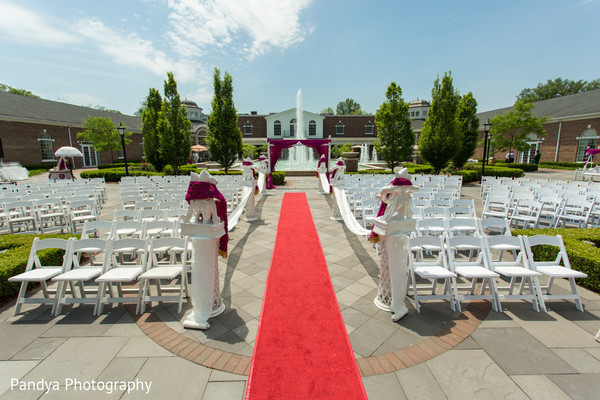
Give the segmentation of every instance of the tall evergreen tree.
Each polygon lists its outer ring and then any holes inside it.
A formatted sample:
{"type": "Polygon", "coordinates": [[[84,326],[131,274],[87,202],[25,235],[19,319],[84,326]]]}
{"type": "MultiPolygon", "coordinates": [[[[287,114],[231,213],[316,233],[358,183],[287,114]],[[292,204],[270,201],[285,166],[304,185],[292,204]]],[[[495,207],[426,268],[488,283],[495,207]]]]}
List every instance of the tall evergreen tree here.
{"type": "Polygon", "coordinates": [[[459,130],[462,134],[462,145],[452,160],[455,167],[461,169],[464,165],[473,155],[477,146],[479,126],[479,120],[476,115],[477,111],[477,102],[471,91],[469,93],[461,97],[458,104],[457,119],[459,130]]]}
{"type": "Polygon", "coordinates": [[[161,139],[159,131],[159,121],[165,117],[162,111],[162,97],[157,89],[150,88],[149,93],[144,102],[145,106],[142,113],[142,129],[144,153],[147,161],[153,166],[156,171],[161,171],[166,164],[161,156],[161,139]]]}
{"type": "Polygon", "coordinates": [[[191,152],[190,135],[191,123],[187,117],[186,107],[181,102],[180,97],[177,91],[177,85],[172,73],[169,71],[167,80],[164,84],[164,100],[162,104],[162,112],[165,116],[159,120],[158,126],[161,137],[161,157],[163,161],[173,167],[176,175],[179,175],[179,167],[187,163],[191,152]]]}
{"type": "Polygon", "coordinates": [[[459,130],[456,115],[459,100],[459,96],[453,87],[453,81],[450,73],[445,73],[440,85],[439,77],[434,82],[432,93],[432,102],[426,119],[423,125],[421,134],[418,145],[420,156],[432,165],[436,174],[446,167],[449,161],[454,157],[461,145],[462,141],[461,135],[459,130]]]}
{"type": "Polygon", "coordinates": [[[415,137],[409,116],[409,104],[402,99],[402,89],[393,81],[386,90],[386,100],[376,112],[375,121],[377,128],[377,139],[374,145],[378,155],[385,160],[389,168],[393,170],[399,163],[410,159],[413,153],[413,148],[415,141],[415,137]]]}
{"type": "Polygon", "coordinates": [[[211,105],[212,111],[208,119],[208,133],[206,139],[212,158],[218,162],[225,170],[226,173],[242,151],[242,134],[237,124],[238,115],[233,102],[233,92],[232,77],[226,71],[221,81],[219,69],[215,68],[214,75],[214,93],[211,105]]]}

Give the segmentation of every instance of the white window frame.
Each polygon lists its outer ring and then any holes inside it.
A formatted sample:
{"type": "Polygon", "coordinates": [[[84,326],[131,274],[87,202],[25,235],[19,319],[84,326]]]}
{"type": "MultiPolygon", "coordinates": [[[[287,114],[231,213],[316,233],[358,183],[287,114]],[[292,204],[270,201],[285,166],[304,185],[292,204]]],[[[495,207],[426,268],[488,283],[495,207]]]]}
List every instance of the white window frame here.
{"type": "Polygon", "coordinates": [[[41,150],[42,162],[54,162],[55,160],[53,145],[54,140],[47,132],[44,128],[43,132],[37,140],[39,141],[41,150]],[[49,147],[49,150],[47,147],[45,150],[45,146],[49,147]]]}
{"type": "Polygon", "coordinates": [[[340,121],[335,125],[336,131],[336,135],[344,135],[344,131],[345,125],[340,121]],[[340,129],[341,127],[341,131],[340,133],[340,129]]]}

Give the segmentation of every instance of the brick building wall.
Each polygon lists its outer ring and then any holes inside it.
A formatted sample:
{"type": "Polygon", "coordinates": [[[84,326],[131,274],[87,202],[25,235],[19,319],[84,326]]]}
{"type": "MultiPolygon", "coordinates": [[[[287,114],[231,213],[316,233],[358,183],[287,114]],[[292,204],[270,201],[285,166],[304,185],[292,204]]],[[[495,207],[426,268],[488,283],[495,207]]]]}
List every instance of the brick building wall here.
{"type": "MultiPolygon", "coordinates": [[[[70,139],[68,126],[55,125],[26,122],[0,121],[0,139],[1,137],[4,153],[3,162],[18,162],[24,165],[29,165],[46,164],[53,165],[57,161],[43,161],[40,140],[41,136],[45,129],[47,133],[53,141],[53,152],[63,146],[71,146],[80,149],[79,143],[81,140],[77,138],[77,133],[82,131],[82,128],[70,127],[70,139]]],[[[141,134],[134,133],[130,138],[133,142],[126,147],[127,156],[128,160],[141,160],[142,152],[141,144],[142,138],[141,134]]],[[[100,164],[107,164],[112,162],[111,154],[107,151],[99,152],[100,164]]],[[[76,156],[74,168],[83,168],[83,159],[76,156]]],[[[114,155],[115,162],[120,161],[115,150],[114,155]]]]}

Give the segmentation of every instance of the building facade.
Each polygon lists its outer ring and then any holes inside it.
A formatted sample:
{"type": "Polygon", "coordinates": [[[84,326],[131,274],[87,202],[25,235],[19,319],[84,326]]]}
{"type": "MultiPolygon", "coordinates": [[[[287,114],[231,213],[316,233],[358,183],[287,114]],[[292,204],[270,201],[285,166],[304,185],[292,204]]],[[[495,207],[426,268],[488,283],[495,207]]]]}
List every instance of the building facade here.
{"type": "MultiPolygon", "coordinates": [[[[83,121],[90,116],[110,118],[116,126],[122,122],[132,134],[130,144],[126,146],[127,160],[141,160],[143,155],[141,128],[142,124],[141,118],[62,103],[7,93],[0,93],[0,158],[5,162],[19,162],[23,165],[55,164],[54,151],[63,146],[72,146],[81,150],[84,155],[83,159],[75,159],[75,168],[91,168],[121,159],[122,152],[96,151],[92,144],[81,140],[76,134],[83,131],[83,121]]],[[[533,111],[536,116],[549,116],[549,120],[545,125],[546,135],[539,137],[531,135],[529,139],[529,150],[516,153],[516,162],[531,162],[536,152],[540,151],[542,161],[582,162],[586,147],[597,148],[600,144],[600,89],[568,96],[536,102],[533,111]]],[[[262,114],[254,112],[238,115],[238,126],[243,133],[243,142],[256,145],[266,144],[268,138],[298,138],[300,125],[305,138],[331,138],[333,144],[368,145],[370,154],[377,135],[374,115],[321,115],[304,110],[299,124],[296,109],[292,108],[278,113],[262,114]]],[[[191,144],[205,144],[208,117],[194,101],[184,100],[191,123],[191,144]]],[[[430,105],[422,99],[409,102],[409,111],[414,132],[418,138],[430,105]]],[[[483,140],[483,122],[512,108],[504,108],[477,114],[480,120],[480,139],[483,140]]],[[[493,140],[489,154],[501,160],[505,155],[494,149],[493,140]]],[[[476,150],[473,158],[483,158],[483,149],[481,145],[476,150]]]]}

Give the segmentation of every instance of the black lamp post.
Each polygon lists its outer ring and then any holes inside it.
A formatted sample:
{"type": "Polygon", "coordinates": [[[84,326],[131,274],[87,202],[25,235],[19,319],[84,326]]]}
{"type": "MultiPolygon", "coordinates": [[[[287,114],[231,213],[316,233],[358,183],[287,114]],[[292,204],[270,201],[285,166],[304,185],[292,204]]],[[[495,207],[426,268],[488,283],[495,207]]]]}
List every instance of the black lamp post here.
{"type": "Polygon", "coordinates": [[[117,128],[118,131],[121,138],[122,143],[122,147],[125,164],[126,177],[127,176],[129,176],[128,171],[127,157],[126,154],[125,143],[124,138],[125,140],[125,135],[126,127],[124,127],[121,121],[120,124],[117,128]]]}
{"type": "Polygon", "coordinates": [[[488,145],[489,133],[491,129],[492,125],[488,119],[486,123],[485,122],[483,126],[484,128],[484,144],[483,155],[482,170],[480,182],[482,182],[485,170],[485,166],[487,162],[488,156],[488,145]]]}

